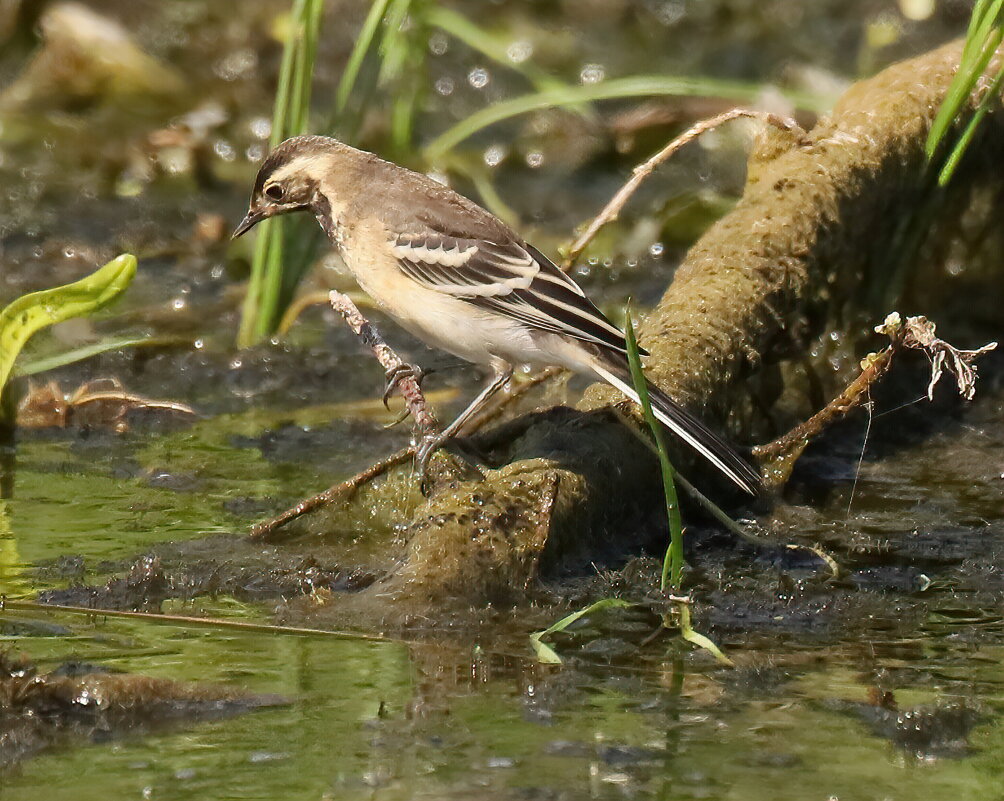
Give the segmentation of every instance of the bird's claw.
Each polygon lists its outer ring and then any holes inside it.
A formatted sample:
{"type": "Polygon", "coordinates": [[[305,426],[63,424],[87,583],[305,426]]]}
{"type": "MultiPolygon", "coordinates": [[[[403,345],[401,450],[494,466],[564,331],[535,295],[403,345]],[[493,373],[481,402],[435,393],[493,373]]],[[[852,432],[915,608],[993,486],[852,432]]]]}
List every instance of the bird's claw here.
{"type": "MultiPolygon", "coordinates": [[[[389,399],[391,395],[401,381],[406,378],[413,378],[420,388],[426,374],[418,365],[406,363],[403,363],[386,370],[386,383],[382,398],[383,403],[389,410],[389,399]]],[[[397,420],[394,424],[401,421],[397,420]]]]}

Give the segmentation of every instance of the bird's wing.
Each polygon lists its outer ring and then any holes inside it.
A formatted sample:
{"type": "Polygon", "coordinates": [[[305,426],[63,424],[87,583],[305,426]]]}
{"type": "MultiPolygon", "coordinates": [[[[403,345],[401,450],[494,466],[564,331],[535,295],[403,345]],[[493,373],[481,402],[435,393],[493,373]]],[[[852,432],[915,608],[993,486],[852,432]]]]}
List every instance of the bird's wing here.
{"type": "Polygon", "coordinates": [[[466,239],[436,233],[419,235],[396,235],[391,241],[391,246],[403,273],[421,285],[507,316],[532,328],[568,336],[625,353],[626,347],[623,333],[598,310],[574,282],[536,249],[514,240],[501,244],[477,239],[466,239]]]}

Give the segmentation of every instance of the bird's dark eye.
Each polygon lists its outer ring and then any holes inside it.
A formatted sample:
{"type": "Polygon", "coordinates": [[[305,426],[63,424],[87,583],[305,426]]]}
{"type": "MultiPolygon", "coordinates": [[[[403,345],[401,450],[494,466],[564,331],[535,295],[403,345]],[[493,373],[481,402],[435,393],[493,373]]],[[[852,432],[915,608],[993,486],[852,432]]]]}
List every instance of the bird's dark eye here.
{"type": "Polygon", "coordinates": [[[284,193],[283,187],[277,184],[272,184],[265,188],[264,192],[270,199],[277,201],[281,201],[283,197],[284,193]]]}

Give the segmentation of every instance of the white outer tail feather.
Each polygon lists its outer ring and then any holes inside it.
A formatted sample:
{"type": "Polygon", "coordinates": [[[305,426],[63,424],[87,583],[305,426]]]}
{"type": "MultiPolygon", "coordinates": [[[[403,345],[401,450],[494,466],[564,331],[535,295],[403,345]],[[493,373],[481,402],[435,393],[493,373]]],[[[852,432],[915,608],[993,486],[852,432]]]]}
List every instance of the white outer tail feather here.
{"type": "MultiPolygon", "coordinates": [[[[668,427],[672,432],[714,465],[724,474],[745,492],[756,495],[755,488],[751,487],[748,481],[740,476],[702,443],[697,440],[676,421],[661,411],[653,405],[652,410],[658,420],[668,427]]],[[[590,366],[602,379],[619,390],[634,402],[640,405],[640,400],[635,388],[617,376],[601,365],[595,363],[590,366]]]]}

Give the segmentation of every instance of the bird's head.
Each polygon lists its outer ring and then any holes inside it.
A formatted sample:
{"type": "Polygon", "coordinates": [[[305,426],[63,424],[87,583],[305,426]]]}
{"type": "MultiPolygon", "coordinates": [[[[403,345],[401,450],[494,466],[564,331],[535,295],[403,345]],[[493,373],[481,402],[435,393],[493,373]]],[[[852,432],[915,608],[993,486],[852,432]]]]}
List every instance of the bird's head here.
{"type": "Polygon", "coordinates": [[[275,216],[310,209],[316,211],[323,200],[318,193],[324,172],[330,169],[329,157],[333,151],[345,146],[330,138],[317,136],[298,136],[286,140],[276,147],[263,162],[256,177],[248,212],[233,233],[233,239],[241,236],[263,220],[275,216]]]}

